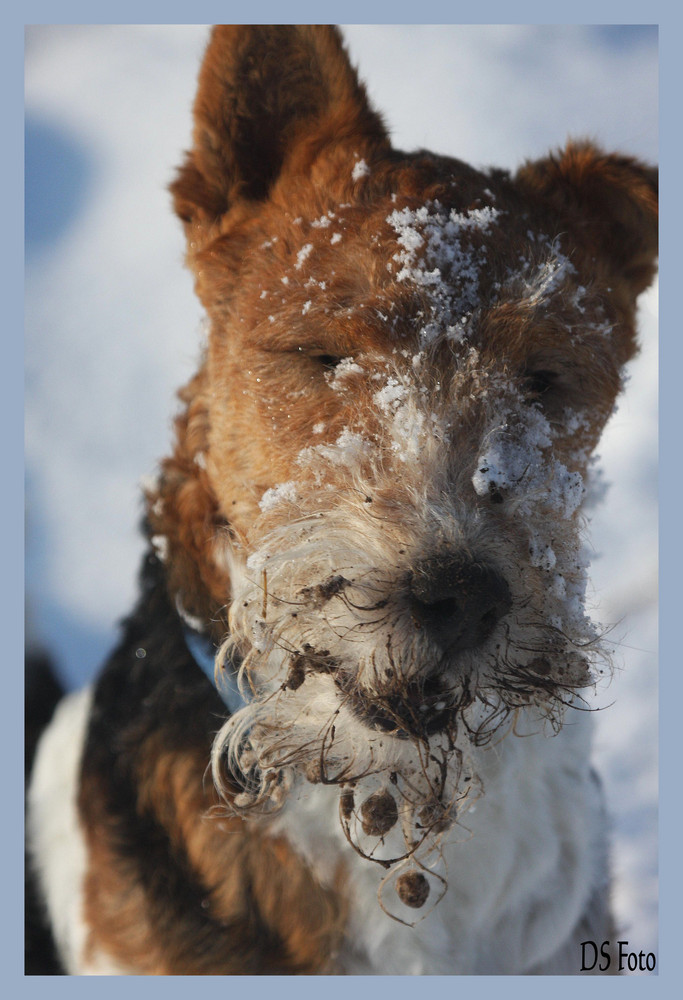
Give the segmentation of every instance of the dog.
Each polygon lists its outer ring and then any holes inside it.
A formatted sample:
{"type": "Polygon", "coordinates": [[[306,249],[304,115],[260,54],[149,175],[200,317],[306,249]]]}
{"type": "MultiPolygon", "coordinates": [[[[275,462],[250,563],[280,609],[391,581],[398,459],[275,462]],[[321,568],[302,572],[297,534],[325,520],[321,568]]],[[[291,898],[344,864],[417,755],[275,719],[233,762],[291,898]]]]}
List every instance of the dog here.
{"type": "Polygon", "coordinates": [[[594,450],[622,385],[623,367],[636,351],[635,302],[656,273],[657,170],[581,141],[511,173],[478,170],[450,157],[396,151],[349,62],[339,30],[326,26],[216,26],[200,69],[192,146],[170,189],[187,237],[187,258],[211,327],[198,372],[182,391],[173,450],[145,495],[147,537],[139,600],[112,655],[92,687],[63,697],[38,744],[28,797],[30,864],[63,970],[70,974],[576,974],[581,966],[581,942],[611,940],[608,847],[600,783],[591,766],[591,723],[587,693],[610,666],[598,629],[586,615],[582,520],[594,450]]]}

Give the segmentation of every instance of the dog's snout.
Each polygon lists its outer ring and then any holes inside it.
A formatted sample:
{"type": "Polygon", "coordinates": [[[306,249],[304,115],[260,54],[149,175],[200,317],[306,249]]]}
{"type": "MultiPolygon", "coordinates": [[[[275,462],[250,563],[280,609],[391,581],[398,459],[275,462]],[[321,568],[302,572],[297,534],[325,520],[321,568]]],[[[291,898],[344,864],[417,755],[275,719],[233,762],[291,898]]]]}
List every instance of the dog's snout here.
{"type": "Polygon", "coordinates": [[[410,579],[410,611],[417,627],[427,629],[444,649],[452,652],[476,648],[487,639],[500,619],[511,609],[511,597],[508,585],[502,576],[491,567],[464,555],[452,557],[439,557],[423,561],[414,570],[410,579]]]}

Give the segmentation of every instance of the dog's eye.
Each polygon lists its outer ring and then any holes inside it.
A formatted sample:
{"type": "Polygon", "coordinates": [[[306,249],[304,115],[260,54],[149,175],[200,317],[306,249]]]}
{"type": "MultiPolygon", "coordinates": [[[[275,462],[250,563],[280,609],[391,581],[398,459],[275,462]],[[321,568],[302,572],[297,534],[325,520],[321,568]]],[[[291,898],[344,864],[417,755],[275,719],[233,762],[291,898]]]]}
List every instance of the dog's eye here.
{"type": "Polygon", "coordinates": [[[544,398],[556,384],[559,377],[558,373],[550,370],[540,369],[538,370],[528,370],[524,372],[523,379],[523,384],[524,390],[531,402],[543,402],[544,398]]]}
{"type": "Polygon", "coordinates": [[[315,355],[316,359],[326,370],[333,370],[338,366],[342,359],[341,357],[327,354],[323,354],[321,355],[315,355]]]}
{"type": "Polygon", "coordinates": [[[311,358],[323,368],[328,371],[333,371],[340,364],[343,359],[341,355],[334,355],[322,352],[312,351],[307,354],[311,358]]]}

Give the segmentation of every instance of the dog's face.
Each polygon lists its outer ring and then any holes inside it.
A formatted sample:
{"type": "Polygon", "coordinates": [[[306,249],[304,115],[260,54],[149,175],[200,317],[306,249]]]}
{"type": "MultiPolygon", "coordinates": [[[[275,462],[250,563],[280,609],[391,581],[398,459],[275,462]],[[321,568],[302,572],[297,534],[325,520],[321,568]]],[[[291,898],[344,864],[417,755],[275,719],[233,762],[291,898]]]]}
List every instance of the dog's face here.
{"type": "Polygon", "coordinates": [[[179,422],[179,444],[150,507],[153,529],[169,538],[169,583],[187,609],[208,619],[229,605],[231,655],[240,661],[251,705],[228,722],[217,743],[215,763],[247,776],[245,791],[231,796],[236,808],[280,800],[294,778],[342,785],[341,822],[364,854],[394,826],[401,828],[407,855],[450,825],[477,785],[472,750],[520,707],[531,706],[557,724],[565,705],[595,677],[596,636],[584,610],[585,563],[580,546],[579,516],[590,458],[620,387],[622,366],[634,352],[634,300],[652,277],[656,245],[655,175],[638,164],[580,145],[509,175],[480,173],[456,160],[393,152],[331,29],[224,28],[214,32],[203,67],[195,111],[195,145],[173,186],[177,209],[186,224],[190,262],[211,323],[205,364],[185,394],[187,410],[179,422]]]}

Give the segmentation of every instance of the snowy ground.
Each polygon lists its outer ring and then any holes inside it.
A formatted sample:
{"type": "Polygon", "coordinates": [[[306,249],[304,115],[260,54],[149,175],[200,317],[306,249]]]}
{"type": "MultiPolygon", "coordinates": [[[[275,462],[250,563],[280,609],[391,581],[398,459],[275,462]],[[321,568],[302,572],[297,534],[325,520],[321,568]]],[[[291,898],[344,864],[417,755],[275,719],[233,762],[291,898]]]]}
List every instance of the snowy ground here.
{"type": "MultiPolygon", "coordinates": [[[[141,544],[135,530],[141,511],[138,484],[168,447],[175,389],[193,372],[202,322],[188,273],[183,270],[181,228],[172,218],[165,188],[189,140],[191,99],[206,29],[194,26],[60,26],[28,28],[26,51],[27,164],[26,383],[28,638],[52,649],[67,684],[77,686],[91,675],[114,638],[114,624],[130,608],[141,544]]],[[[604,145],[657,161],[657,36],[649,27],[350,26],[346,38],[373,100],[384,113],[399,148],[426,146],[478,164],[510,167],[561,144],[568,134],[593,137],[604,145]]],[[[630,385],[600,449],[607,481],[613,484],[590,529],[595,556],[592,595],[599,621],[611,624],[618,671],[602,702],[612,706],[599,716],[596,750],[615,824],[615,902],[621,933],[634,950],[657,951],[657,290],[641,299],[642,356],[632,365],[630,385]]]]}

